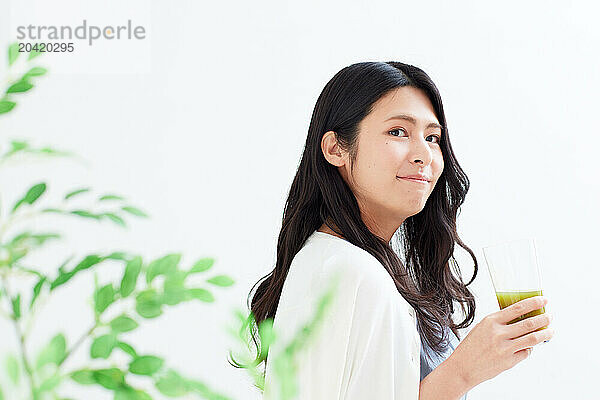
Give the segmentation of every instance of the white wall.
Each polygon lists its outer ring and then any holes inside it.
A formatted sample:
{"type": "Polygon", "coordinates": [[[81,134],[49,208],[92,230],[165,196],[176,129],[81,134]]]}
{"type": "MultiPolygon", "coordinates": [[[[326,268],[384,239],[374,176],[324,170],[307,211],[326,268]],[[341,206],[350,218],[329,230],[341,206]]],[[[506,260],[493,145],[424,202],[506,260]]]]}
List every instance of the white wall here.
{"type": "MultiPolygon", "coordinates": [[[[38,57],[50,71],[8,117],[0,117],[1,140],[28,138],[34,143],[77,152],[91,164],[89,168],[66,159],[16,165],[0,170],[3,210],[34,182],[47,179],[49,198],[57,198],[74,186],[91,184],[98,192],[119,192],[151,214],[151,220],[131,220],[130,230],[73,219],[58,228],[49,220],[38,225],[64,231],[70,247],[56,245],[38,256],[51,271],[72,249],[80,253],[118,249],[138,251],[149,259],[171,252],[183,252],[186,266],[202,256],[216,256],[215,271],[229,274],[238,281],[234,287],[217,292],[217,306],[193,303],[171,309],[158,321],[149,321],[134,336],[141,350],[165,355],[180,371],[208,381],[235,399],[259,398],[246,375],[225,362],[230,341],[221,327],[231,319],[222,310],[245,306],[249,288],[272,267],[285,197],[301,153],[314,104],[325,83],[341,68],[354,62],[398,60],[420,66],[433,78],[441,92],[453,147],[472,184],[459,219],[459,234],[478,255],[480,270],[472,289],[478,298],[477,321],[498,309],[481,250],[485,244],[530,235],[538,240],[544,288],[556,333],[551,343],[536,347],[531,358],[470,391],[469,399],[520,399],[535,395],[551,399],[592,398],[594,373],[600,366],[596,341],[598,261],[592,257],[598,242],[599,189],[597,100],[600,33],[591,5],[540,2],[504,2],[491,5],[473,2],[338,1],[202,2],[195,1],[80,4],[74,1],[13,1],[0,9],[0,50],[14,39],[14,20],[30,13],[40,23],[80,23],[83,17],[102,25],[130,18],[148,26],[146,42],[121,44],[113,50],[107,43],[61,58],[61,54],[38,57]]],[[[40,324],[31,339],[34,347],[62,328],[72,342],[92,322],[88,304],[73,303],[87,294],[92,281],[81,278],[80,284],[65,289],[40,312],[40,324]]],[[[10,326],[0,321],[0,355],[13,345],[10,326]]],[[[465,276],[471,277],[470,258],[462,251],[458,254],[465,276]]],[[[97,389],[94,399],[110,399],[108,393],[97,389]]],[[[84,393],[73,384],[70,393],[84,393]]],[[[104,277],[119,276],[116,268],[104,277]]]]}

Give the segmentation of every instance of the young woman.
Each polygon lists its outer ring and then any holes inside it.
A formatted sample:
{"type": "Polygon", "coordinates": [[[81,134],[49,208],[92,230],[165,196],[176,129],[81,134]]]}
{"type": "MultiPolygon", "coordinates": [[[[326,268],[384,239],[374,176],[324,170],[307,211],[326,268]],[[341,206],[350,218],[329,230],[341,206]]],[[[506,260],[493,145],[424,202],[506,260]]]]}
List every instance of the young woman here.
{"type": "MultiPolygon", "coordinates": [[[[283,351],[286,341],[291,339],[315,312],[317,298],[325,291],[333,277],[339,277],[338,289],[313,341],[297,355],[296,375],[300,400],[431,399],[464,399],[468,390],[510,368],[527,357],[533,346],[552,337],[552,329],[533,331],[550,323],[549,314],[545,314],[507,326],[508,321],[546,304],[541,296],[527,299],[487,316],[460,342],[458,329],[468,327],[474,320],[475,299],[467,287],[477,276],[477,258],[457,235],[456,216],[469,188],[469,180],[459,165],[451,146],[440,94],[429,76],[419,68],[398,62],[362,62],[343,68],[326,85],[315,105],[303,154],[287,200],[277,246],[276,266],[259,285],[252,299],[251,308],[257,322],[273,317],[277,341],[271,348],[266,363],[265,399],[279,399],[272,365],[268,362],[283,351]],[[465,285],[453,254],[456,243],[470,254],[475,264],[474,276],[465,285]],[[453,322],[454,302],[460,303],[465,319],[457,324],[453,322]]],[[[253,340],[259,346],[255,330],[253,340]]]]}

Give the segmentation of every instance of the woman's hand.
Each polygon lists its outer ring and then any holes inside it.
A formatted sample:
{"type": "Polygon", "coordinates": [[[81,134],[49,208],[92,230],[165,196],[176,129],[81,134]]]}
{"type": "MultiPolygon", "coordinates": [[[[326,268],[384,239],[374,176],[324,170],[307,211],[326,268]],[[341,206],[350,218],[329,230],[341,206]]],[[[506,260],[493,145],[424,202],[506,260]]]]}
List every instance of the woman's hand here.
{"type": "Polygon", "coordinates": [[[551,339],[554,333],[553,329],[549,327],[533,333],[537,329],[549,325],[553,317],[547,313],[531,317],[509,325],[507,323],[531,311],[542,308],[549,301],[542,296],[535,296],[515,303],[497,312],[488,315],[474,327],[456,348],[450,357],[464,379],[466,384],[471,388],[496,376],[503,371],[511,368],[529,356],[533,346],[551,339]]]}

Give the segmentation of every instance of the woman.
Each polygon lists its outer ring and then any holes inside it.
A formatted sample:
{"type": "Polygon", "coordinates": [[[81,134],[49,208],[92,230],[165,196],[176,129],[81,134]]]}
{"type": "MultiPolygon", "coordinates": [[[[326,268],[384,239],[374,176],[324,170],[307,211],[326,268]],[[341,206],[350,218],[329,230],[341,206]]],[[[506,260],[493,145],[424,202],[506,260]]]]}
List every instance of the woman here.
{"type": "MultiPolygon", "coordinates": [[[[288,196],[278,241],[276,266],[258,286],[251,303],[251,310],[257,322],[273,317],[277,341],[270,349],[266,365],[265,399],[278,399],[270,359],[280,354],[286,341],[291,339],[315,310],[317,296],[323,293],[331,279],[339,277],[338,290],[314,340],[299,354],[296,374],[300,399],[320,400],[331,399],[464,399],[469,389],[511,367],[527,357],[532,346],[552,336],[552,329],[529,333],[549,323],[548,314],[530,318],[535,324],[505,323],[543,305],[541,296],[524,300],[486,317],[459,343],[458,329],[468,327],[474,320],[475,299],[467,287],[477,276],[477,258],[457,235],[456,216],[469,188],[469,181],[456,159],[451,146],[440,94],[429,76],[419,68],[398,62],[362,62],[343,68],[326,85],[315,105],[302,158],[288,196]],[[474,277],[465,285],[453,255],[455,242],[469,253],[475,263],[474,277]],[[458,324],[453,323],[454,302],[459,302],[466,318],[458,324]],[[404,263],[397,253],[402,250],[404,263]]],[[[252,335],[258,347],[257,335],[252,335]]]]}

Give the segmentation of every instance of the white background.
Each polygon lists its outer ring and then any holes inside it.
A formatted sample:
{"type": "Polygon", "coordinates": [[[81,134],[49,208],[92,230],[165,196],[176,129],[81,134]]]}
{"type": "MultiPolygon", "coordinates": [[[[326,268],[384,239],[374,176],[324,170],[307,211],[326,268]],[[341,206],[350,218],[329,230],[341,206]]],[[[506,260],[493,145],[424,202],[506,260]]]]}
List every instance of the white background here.
{"type": "MultiPolygon", "coordinates": [[[[172,252],[182,252],[184,267],[207,255],[217,259],[213,272],[229,274],[237,281],[233,287],[215,291],[217,304],[191,303],[168,309],[160,319],[148,321],[128,338],[142,352],[162,355],[182,373],[210,382],[212,387],[236,399],[259,399],[246,373],[227,364],[227,350],[232,344],[222,327],[232,320],[229,309],[245,306],[249,287],[272,269],[285,198],[302,151],[314,103],[326,82],[340,69],[354,62],[395,60],[417,65],[429,74],[441,91],[453,147],[472,184],[457,225],[462,239],[477,254],[480,270],[472,289],[477,299],[477,321],[498,308],[480,247],[521,236],[537,238],[544,293],[550,300],[547,310],[554,315],[555,336],[550,343],[535,347],[531,358],[469,391],[469,399],[523,399],[535,396],[551,399],[592,399],[597,390],[592,383],[600,366],[597,339],[598,226],[599,220],[598,114],[600,30],[597,26],[597,11],[581,3],[505,2],[490,5],[479,2],[327,2],[200,2],[196,1],[81,4],[74,1],[13,3],[0,9],[0,50],[15,39],[14,25],[30,11],[38,24],[80,23],[86,17],[99,25],[131,20],[147,25],[147,42],[120,44],[129,50],[113,52],[106,43],[72,56],[69,64],[58,55],[41,55],[37,64],[50,69],[31,92],[18,97],[17,109],[0,119],[1,143],[26,138],[33,144],[72,151],[87,159],[88,165],[66,160],[13,163],[0,171],[3,214],[33,183],[46,180],[48,204],[75,187],[91,185],[96,193],[119,192],[152,216],[148,220],[129,218],[130,230],[121,229],[108,222],[97,223],[71,218],[57,227],[52,218],[32,226],[63,231],[66,241],[50,246],[36,257],[51,272],[67,255],[122,250],[142,253],[147,260],[172,252]],[[141,58],[151,64],[138,65],[141,58]]],[[[61,329],[72,343],[91,323],[91,308],[85,301],[92,284],[91,275],[66,286],[47,302],[30,340],[35,349],[61,329]]],[[[96,399],[111,399],[107,391],[67,384],[63,394],[96,399]]],[[[16,346],[10,324],[0,321],[0,356],[16,346]]],[[[471,277],[472,259],[458,247],[457,255],[465,277],[471,277]]],[[[101,280],[118,279],[119,268],[104,268],[101,280]]],[[[68,361],[73,369],[87,358],[83,353],[68,361]]],[[[5,51],[1,50],[1,77],[6,76],[5,51]]]]}

